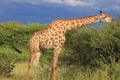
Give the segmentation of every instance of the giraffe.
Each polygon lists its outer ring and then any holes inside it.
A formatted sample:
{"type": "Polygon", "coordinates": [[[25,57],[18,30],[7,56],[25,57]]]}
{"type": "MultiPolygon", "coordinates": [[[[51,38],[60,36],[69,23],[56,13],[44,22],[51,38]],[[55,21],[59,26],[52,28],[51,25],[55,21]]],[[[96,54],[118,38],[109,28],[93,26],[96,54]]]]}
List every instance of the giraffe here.
{"type": "Polygon", "coordinates": [[[101,10],[100,13],[97,15],[88,16],[83,18],[79,18],[63,19],[59,19],[55,20],[49,24],[47,28],[40,30],[34,33],[34,34],[30,39],[29,43],[30,53],[30,59],[28,65],[28,70],[26,76],[26,80],[28,80],[30,72],[31,67],[33,66],[35,74],[35,80],[37,80],[37,67],[39,60],[40,57],[42,53],[42,50],[50,49],[54,51],[53,63],[52,66],[51,71],[50,80],[55,80],[56,72],[57,67],[58,57],[61,51],[61,49],[66,40],[65,35],[66,32],[70,30],[84,26],[86,26],[90,24],[92,24],[96,22],[107,22],[109,23],[114,22],[114,21],[111,16],[108,16],[110,15],[103,13],[101,10]]]}

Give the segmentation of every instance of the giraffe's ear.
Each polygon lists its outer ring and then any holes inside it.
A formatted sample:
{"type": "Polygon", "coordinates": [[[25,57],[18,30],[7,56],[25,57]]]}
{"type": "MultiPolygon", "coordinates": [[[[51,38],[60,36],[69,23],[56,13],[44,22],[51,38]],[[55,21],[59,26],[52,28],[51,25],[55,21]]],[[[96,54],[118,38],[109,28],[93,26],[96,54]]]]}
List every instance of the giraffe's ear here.
{"type": "Polygon", "coordinates": [[[100,14],[104,12],[100,11],[100,14]]]}

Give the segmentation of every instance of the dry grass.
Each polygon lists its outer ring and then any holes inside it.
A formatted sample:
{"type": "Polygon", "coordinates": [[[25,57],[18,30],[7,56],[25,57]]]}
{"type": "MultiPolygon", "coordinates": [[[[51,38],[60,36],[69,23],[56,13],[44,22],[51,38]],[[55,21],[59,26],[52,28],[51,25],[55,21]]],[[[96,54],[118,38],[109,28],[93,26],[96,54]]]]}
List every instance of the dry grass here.
{"type": "MultiPolygon", "coordinates": [[[[92,71],[91,69],[88,68],[84,73],[81,69],[67,67],[58,67],[57,72],[57,77],[56,75],[57,79],[55,80],[120,80],[120,65],[118,62],[117,64],[113,64],[112,66],[114,70],[112,70],[110,66],[106,65],[103,66],[103,68],[95,70],[96,71],[92,71]]],[[[2,77],[0,77],[0,80],[25,80],[26,70],[27,72],[27,66],[28,66],[27,62],[23,63],[16,64],[16,66],[13,72],[12,73],[13,75],[12,76],[8,78],[2,77]]],[[[39,80],[49,80],[50,70],[50,65],[39,65],[39,69],[38,72],[39,76],[39,80]]],[[[34,75],[32,74],[34,74],[33,70],[31,70],[30,76],[29,80],[34,80],[34,75]]]]}
{"type": "MultiPolygon", "coordinates": [[[[5,78],[6,77],[1,77],[1,79],[0,80],[25,80],[25,77],[27,69],[27,63],[18,63],[20,64],[16,64],[16,66],[12,73],[11,77],[5,78]]],[[[30,72],[33,74],[33,71],[30,72]]]]}

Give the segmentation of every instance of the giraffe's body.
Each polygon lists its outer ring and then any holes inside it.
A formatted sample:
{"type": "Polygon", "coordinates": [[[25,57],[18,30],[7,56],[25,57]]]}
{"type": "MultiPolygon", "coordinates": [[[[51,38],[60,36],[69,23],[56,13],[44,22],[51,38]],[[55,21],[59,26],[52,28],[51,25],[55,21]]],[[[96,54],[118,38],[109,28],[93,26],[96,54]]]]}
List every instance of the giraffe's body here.
{"type": "MultiPolygon", "coordinates": [[[[80,27],[91,24],[94,22],[97,17],[96,15],[94,16],[90,16],[85,18],[81,18],[65,19],[59,19],[54,21],[49,25],[48,26],[48,27],[44,29],[34,33],[35,34],[31,37],[30,41],[30,45],[33,44],[31,47],[33,47],[33,45],[37,46],[38,48],[39,46],[38,51],[40,50],[47,49],[54,49],[55,46],[61,44],[63,44],[65,41],[65,34],[68,30],[72,30],[72,29],[80,27]]],[[[30,49],[31,50],[34,48],[30,49]]]]}
{"type": "MultiPolygon", "coordinates": [[[[102,17],[101,19],[100,16],[96,15],[93,16],[89,16],[84,18],[80,18],[66,19],[59,19],[54,21],[50,24],[49,24],[47,28],[44,29],[34,33],[34,34],[31,38],[29,43],[30,51],[30,60],[27,74],[26,79],[27,80],[28,80],[29,72],[32,65],[35,67],[37,66],[39,59],[39,58],[41,54],[42,50],[51,49],[55,50],[54,51],[54,56],[51,75],[51,80],[55,80],[55,75],[57,64],[59,54],[61,50],[62,46],[65,42],[66,38],[65,40],[65,33],[70,30],[80,27],[88,25],[96,22],[105,22],[105,21],[102,21],[102,17]]],[[[111,22],[113,21],[111,17],[106,14],[103,15],[109,17],[109,20],[107,21],[106,22],[108,22],[108,21],[111,22]]],[[[37,72],[36,74],[36,80],[37,78],[37,72]]],[[[36,68],[34,69],[35,71],[36,73],[36,68]]],[[[103,14],[102,12],[101,15],[103,14]]]]}

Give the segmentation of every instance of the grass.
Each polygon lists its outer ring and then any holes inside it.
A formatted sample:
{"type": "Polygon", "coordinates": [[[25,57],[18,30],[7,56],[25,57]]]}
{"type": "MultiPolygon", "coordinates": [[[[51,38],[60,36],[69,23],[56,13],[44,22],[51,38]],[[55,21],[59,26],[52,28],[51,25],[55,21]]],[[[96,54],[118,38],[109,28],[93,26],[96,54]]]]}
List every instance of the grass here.
{"type": "Polygon", "coordinates": [[[11,76],[6,78],[7,77],[1,77],[1,80],[25,80],[25,75],[27,68],[27,63],[19,63],[17,64],[16,65],[16,66],[13,71],[11,76]]]}
{"type": "MultiPolygon", "coordinates": [[[[100,69],[93,70],[88,68],[87,69],[83,71],[83,69],[71,66],[64,67],[58,66],[56,80],[120,80],[120,65],[119,63],[115,63],[111,65],[111,67],[107,65],[102,66],[100,69]]],[[[12,73],[13,75],[12,76],[7,78],[5,77],[0,77],[0,80],[23,80],[25,79],[25,75],[27,70],[27,62],[24,62],[16,64],[16,66],[13,72],[12,73]]],[[[52,66],[45,64],[39,64],[38,75],[39,73],[39,79],[42,80],[49,80],[50,76],[49,78],[50,74],[50,67],[52,66]]],[[[32,74],[34,74],[33,70],[31,70],[30,77],[30,79],[28,80],[34,80],[34,75],[32,74]]]]}
{"type": "MultiPolygon", "coordinates": [[[[84,67],[78,66],[70,65],[72,66],[66,65],[65,64],[62,60],[59,60],[57,71],[56,80],[120,80],[120,63],[116,63],[115,64],[114,59],[111,65],[104,64],[100,63],[102,66],[99,68],[93,69],[95,68],[91,69],[89,67],[85,69],[84,67]]],[[[17,57],[18,59],[16,60],[18,60],[13,71],[11,76],[10,77],[6,77],[0,76],[0,80],[25,80],[26,72],[27,72],[28,62],[29,55],[27,51],[28,50],[21,49],[23,53],[22,55],[14,52],[14,50],[4,48],[0,48],[0,52],[8,53],[9,52],[8,56],[9,55],[13,56],[9,58],[17,57]],[[22,60],[24,61],[21,61],[22,60]]],[[[46,53],[43,54],[40,59],[40,62],[38,70],[39,80],[50,80],[51,63],[52,61],[53,56],[52,51],[49,51],[48,54],[46,53]],[[47,54],[47,58],[46,56],[47,54]]],[[[31,71],[29,80],[34,80],[34,75],[33,68],[31,71]]]]}

